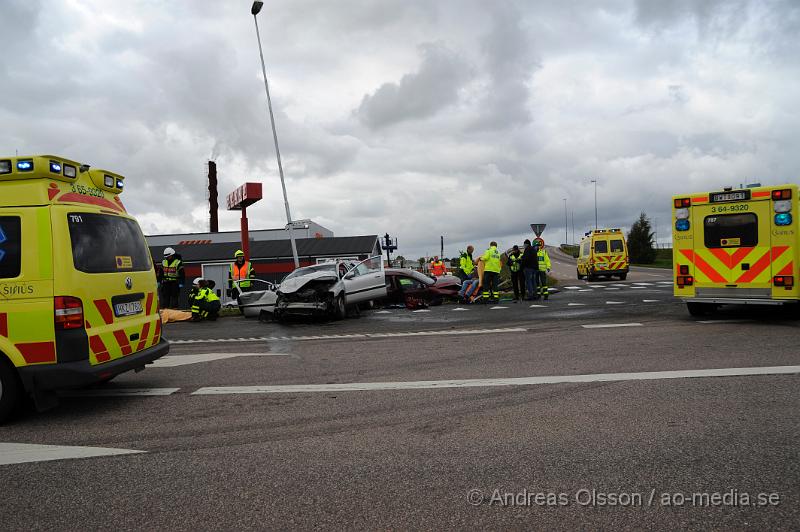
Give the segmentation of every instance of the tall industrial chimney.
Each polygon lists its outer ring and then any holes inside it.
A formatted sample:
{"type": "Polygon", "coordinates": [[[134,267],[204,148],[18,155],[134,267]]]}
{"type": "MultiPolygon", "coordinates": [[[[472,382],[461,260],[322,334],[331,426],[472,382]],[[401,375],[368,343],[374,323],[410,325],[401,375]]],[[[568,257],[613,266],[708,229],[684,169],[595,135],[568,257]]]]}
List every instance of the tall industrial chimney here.
{"type": "Polygon", "coordinates": [[[208,185],[209,196],[210,232],[215,233],[219,232],[218,219],[218,186],[216,164],[214,161],[208,161],[208,175],[209,187],[208,185]]]}

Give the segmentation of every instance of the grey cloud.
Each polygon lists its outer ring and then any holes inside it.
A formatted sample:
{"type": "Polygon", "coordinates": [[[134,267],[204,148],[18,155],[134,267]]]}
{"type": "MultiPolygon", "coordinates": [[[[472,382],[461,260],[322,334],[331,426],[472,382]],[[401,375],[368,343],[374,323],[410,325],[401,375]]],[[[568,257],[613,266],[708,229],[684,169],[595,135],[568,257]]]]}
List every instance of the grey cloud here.
{"type": "Polygon", "coordinates": [[[417,72],[404,75],[399,82],[385,83],[372,94],[365,95],[356,113],[359,119],[371,128],[376,129],[402,121],[430,117],[442,109],[457,102],[459,89],[470,78],[470,68],[459,56],[448,49],[441,43],[429,43],[420,46],[420,51],[423,59],[417,72]]]}

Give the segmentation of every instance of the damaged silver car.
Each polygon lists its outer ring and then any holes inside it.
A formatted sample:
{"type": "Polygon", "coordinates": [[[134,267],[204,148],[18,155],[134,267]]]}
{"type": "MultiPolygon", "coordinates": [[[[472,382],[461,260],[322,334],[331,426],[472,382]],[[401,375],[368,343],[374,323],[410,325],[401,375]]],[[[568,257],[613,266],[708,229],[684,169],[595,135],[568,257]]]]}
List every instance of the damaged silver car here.
{"type": "Polygon", "coordinates": [[[356,309],[359,304],[386,297],[386,282],[382,256],[375,256],[356,264],[343,262],[330,262],[299,268],[284,278],[277,290],[277,296],[274,308],[274,318],[279,320],[289,315],[325,316],[335,319],[345,318],[349,309],[356,309]]]}

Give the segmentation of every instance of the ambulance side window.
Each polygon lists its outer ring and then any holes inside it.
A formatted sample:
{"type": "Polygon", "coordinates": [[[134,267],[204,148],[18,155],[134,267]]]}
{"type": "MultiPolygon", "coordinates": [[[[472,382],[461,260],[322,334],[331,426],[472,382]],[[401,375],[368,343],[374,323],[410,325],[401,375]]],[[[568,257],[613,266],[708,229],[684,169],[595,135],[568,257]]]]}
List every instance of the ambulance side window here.
{"type": "Polygon", "coordinates": [[[598,254],[604,254],[608,252],[608,242],[604,240],[596,240],[594,244],[594,252],[598,254]]]}
{"type": "Polygon", "coordinates": [[[587,239],[582,245],[580,254],[583,258],[584,257],[588,256],[590,253],[590,243],[587,239]]]}
{"type": "Polygon", "coordinates": [[[611,252],[614,253],[622,253],[624,250],[622,240],[618,239],[614,239],[616,240],[611,240],[611,252]]]}
{"type": "Polygon", "coordinates": [[[13,216],[0,216],[0,278],[6,278],[6,279],[19,277],[21,270],[21,221],[19,217],[13,216]]]}

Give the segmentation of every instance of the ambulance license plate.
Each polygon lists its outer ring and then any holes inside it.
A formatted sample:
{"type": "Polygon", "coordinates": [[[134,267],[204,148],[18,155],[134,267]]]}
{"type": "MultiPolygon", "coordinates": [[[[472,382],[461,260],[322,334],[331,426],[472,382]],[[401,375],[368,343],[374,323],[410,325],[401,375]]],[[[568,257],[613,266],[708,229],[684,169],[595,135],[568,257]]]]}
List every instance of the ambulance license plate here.
{"type": "Polygon", "coordinates": [[[119,303],[115,304],[114,309],[116,317],[130,316],[142,313],[143,309],[141,301],[132,301],[134,302],[119,303]]]}
{"type": "Polygon", "coordinates": [[[603,268],[607,267],[607,263],[601,262],[599,262],[594,265],[598,268],[603,268]]]}

